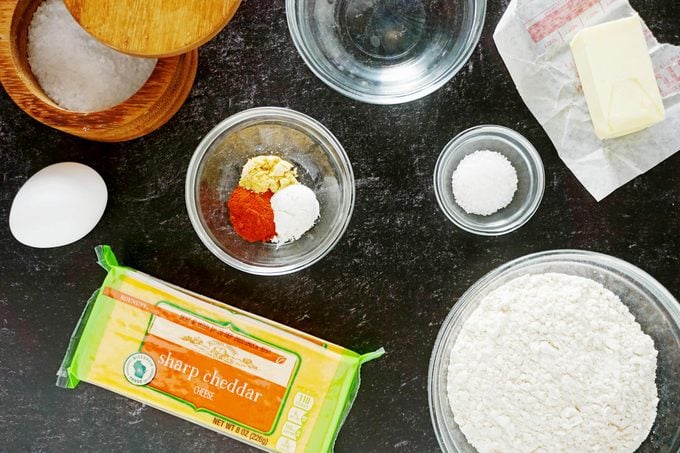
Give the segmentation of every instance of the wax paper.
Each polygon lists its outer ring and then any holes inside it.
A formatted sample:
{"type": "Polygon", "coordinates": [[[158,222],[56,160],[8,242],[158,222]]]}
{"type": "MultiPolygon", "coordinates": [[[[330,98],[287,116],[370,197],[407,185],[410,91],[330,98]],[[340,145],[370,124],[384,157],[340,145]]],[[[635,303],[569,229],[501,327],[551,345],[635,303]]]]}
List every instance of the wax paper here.
{"type": "Polygon", "coordinates": [[[643,22],[643,28],[666,112],[666,120],[642,131],[615,139],[600,140],[595,134],[569,44],[574,35],[583,28],[637,14],[626,0],[512,0],[495,30],[494,41],[523,100],[550,137],[562,160],[598,202],[619,187],[652,168],[680,149],[680,47],[658,42],[643,22]]]}

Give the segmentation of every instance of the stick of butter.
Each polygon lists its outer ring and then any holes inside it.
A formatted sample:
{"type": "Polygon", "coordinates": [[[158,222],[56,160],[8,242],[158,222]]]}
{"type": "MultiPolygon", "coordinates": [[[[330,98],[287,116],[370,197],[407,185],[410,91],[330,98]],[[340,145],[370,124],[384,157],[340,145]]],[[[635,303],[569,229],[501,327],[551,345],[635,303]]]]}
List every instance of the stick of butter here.
{"type": "Polygon", "coordinates": [[[383,350],[361,355],[290,328],[173,286],[129,268],[120,266],[108,245],[96,248],[100,264],[109,271],[103,284],[88,303],[75,331],[58,375],[57,386],[73,388],[81,381],[89,382],[267,451],[289,453],[331,451],[338,431],[350,408],[359,386],[359,369],[362,364],[381,355],[383,350]]]}
{"type": "Polygon", "coordinates": [[[614,138],[642,130],[664,120],[665,113],[639,17],[635,15],[628,18],[608,22],[581,30],[574,38],[570,44],[596,135],[601,139],[614,138]]]}

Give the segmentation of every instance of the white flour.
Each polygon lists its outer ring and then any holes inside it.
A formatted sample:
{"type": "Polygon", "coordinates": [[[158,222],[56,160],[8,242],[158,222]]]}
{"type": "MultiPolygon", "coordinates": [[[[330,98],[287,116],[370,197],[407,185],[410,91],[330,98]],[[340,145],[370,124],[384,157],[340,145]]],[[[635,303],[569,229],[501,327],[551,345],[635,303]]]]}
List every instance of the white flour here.
{"type": "Polygon", "coordinates": [[[469,442],[481,452],[634,452],[646,438],[655,419],[658,400],[655,382],[657,352],[652,339],[644,333],[627,308],[616,295],[598,283],[585,278],[554,273],[520,277],[505,284],[488,295],[465,323],[453,347],[448,373],[448,395],[455,420],[469,442]]]}

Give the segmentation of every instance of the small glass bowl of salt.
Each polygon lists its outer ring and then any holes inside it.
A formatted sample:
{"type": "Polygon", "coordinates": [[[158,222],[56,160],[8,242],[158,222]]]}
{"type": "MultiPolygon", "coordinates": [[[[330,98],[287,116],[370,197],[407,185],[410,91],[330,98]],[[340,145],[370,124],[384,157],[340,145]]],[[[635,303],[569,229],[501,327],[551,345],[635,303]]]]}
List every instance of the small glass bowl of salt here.
{"type": "Polygon", "coordinates": [[[444,148],[437,161],[434,174],[434,189],[439,206],[448,218],[461,229],[478,235],[491,236],[506,234],[516,230],[526,223],[536,211],[543,197],[545,182],[544,168],[539,154],[528,140],[512,129],[494,125],[481,125],[464,131],[451,140],[444,148]]]}

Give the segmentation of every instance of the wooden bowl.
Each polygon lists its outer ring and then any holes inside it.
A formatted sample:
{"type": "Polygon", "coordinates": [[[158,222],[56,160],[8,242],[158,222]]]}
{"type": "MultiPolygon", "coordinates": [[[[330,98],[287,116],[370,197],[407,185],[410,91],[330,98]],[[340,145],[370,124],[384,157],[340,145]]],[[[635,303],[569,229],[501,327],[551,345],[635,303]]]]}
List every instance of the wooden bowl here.
{"type": "Polygon", "coordinates": [[[32,73],[27,58],[27,42],[28,28],[34,13],[43,0],[0,0],[0,80],[6,91],[18,106],[32,117],[44,124],[67,133],[91,140],[106,142],[117,142],[129,140],[148,134],[166,123],[178,110],[186,99],[192,87],[198,65],[198,53],[196,49],[182,55],[159,59],[152,73],[141,89],[124,102],[106,110],[88,113],[65,110],[52,101],[44,92],[32,73]]]}

